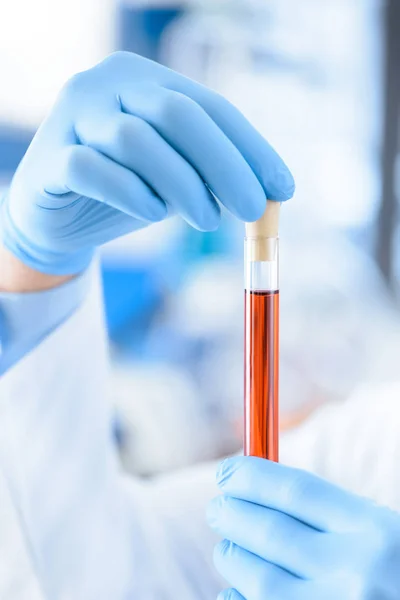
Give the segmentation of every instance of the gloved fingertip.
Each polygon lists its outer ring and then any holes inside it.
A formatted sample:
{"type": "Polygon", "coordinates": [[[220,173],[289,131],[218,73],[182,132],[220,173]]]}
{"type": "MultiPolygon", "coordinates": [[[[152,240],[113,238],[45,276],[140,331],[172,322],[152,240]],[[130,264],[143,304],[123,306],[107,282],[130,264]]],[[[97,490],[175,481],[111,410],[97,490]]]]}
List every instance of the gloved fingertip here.
{"type": "Polygon", "coordinates": [[[238,216],[242,221],[247,222],[252,222],[256,221],[261,218],[265,211],[266,205],[266,197],[267,196],[263,195],[261,201],[253,202],[247,202],[243,203],[243,207],[241,212],[238,216]]]}
{"type": "Polygon", "coordinates": [[[209,214],[205,219],[204,215],[201,220],[197,220],[196,222],[189,223],[196,229],[201,232],[212,232],[216,231],[219,227],[221,222],[221,217],[220,212],[215,211],[214,213],[209,214]]]}
{"type": "Polygon", "coordinates": [[[231,589],[228,589],[224,590],[218,595],[217,600],[234,600],[236,596],[234,595],[236,594],[235,590],[231,589]]]}
{"type": "Polygon", "coordinates": [[[219,482],[224,472],[225,468],[225,463],[230,459],[223,459],[219,464],[216,473],[216,481],[219,482]]]}
{"type": "Polygon", "coordinates": [[[214,549],[214,563],[217,567],[220,560],[220,559],[230,554],[233,548],[233,543],[226,539],[224,539],[216,545],[214,549]]]}
{"type": "Polygon", "coordinates": [[[216,523],[218,510],[217,504],[217,500],[218,499],[214,498],[208,503],[206,511],[206,520],[208,524],[211,528],[214,528],[216,523]]]}
{"type": "Polygon", "coordinates": [[[148,213],[146,216],[150,222],[159,222],[165,219],[168,215],[168,208],[165,202],[160,199],[155,198],[153,202],[148,204],[148,213]]]}
{"type": "Polygon", "coordinates": [[[286,201],[290,199],[294,196],[296,185],[293,176],[289,170],[285,165],[285,167],[274,173],[274,176],[271,182],[269,182],[267,191],[268,199],[277,201],[282,202],[286,201]]]}
{"type": "Polygon", "coordinates": [[[238,467],[241,457],[229,457],[221,462],[217,471],[216,477],[217,483],[219,487],[223,487],[228,480],[238,467]]]}
{"type": "Polygon", "coordinates": [[[220,513],[226,500],[224,496],[220,495],[212,499],[209,503],[207,507],[206,516],[207,522],[210,527],[214,529],[218,529],[218,526],[220,518],[220,513]]]}

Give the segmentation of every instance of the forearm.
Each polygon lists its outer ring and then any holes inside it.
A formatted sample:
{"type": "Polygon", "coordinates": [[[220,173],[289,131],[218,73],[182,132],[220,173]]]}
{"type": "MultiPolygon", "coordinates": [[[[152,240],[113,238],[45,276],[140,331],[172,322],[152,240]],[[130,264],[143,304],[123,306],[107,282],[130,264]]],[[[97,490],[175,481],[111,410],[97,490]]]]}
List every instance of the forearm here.
{"type": "Polygon", "coordinates": [[[60,285],[70,280],[74,276],[58,276],[48,275],[32,269],[23,263],[7,250],[4,246],[0,244],[0,292],[15,293],[21,293],[41,291],[51,289],[60,285]]]}
{"type": "Polygon", "coordinates": [[[88,272],[75,277],[53,277],[34,271],[20,262],[1,247],[0,255],[0,376],[20,361],[72,315],[84,301],[88,291],[90,275],[88,272]]]}

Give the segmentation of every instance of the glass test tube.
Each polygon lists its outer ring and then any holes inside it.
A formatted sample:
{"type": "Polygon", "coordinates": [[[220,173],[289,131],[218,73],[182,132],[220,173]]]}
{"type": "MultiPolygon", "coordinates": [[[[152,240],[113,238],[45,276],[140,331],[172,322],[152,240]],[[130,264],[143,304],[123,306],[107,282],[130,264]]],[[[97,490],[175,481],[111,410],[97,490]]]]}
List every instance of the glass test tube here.
{"type": "Polygon", "coordinates": [[[279,241],[277,237],[245,237],[245,347],[244,370],[245,386],[244,393],[245,399],[244,454],[269,459],[277,462],[279,458],[279,406],[278,402],[279,382],[279,292],[278,267],[279,241]]]}

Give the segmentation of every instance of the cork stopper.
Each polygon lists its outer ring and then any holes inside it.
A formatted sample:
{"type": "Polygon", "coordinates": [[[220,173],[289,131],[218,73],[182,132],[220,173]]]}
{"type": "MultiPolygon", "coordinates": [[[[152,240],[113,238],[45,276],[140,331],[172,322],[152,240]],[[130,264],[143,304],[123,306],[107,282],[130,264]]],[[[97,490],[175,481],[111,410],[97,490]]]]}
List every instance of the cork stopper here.
{"type": "Polygon", "coordinates": [[[266,208],[264,213],[261,218],[254,222],[248,223],[245,224],[246,234],[247,237],[255,238],[278,237],[279,221],[279,216],[281,203],[276,201],[267,200],[266,208]]]}
{"type": "Polygon", "coordinates": [[[251,246],[251,260],[256,261],[270,261],[275,260],[275,253],[274,249],[276,246],[272,241],[278,237],[279,233],[279,216],[281,203],[276,201],[267,200],[266,209],[261,218],[254,222],[245,224],[246,233],[246,237],[251,246]]]}

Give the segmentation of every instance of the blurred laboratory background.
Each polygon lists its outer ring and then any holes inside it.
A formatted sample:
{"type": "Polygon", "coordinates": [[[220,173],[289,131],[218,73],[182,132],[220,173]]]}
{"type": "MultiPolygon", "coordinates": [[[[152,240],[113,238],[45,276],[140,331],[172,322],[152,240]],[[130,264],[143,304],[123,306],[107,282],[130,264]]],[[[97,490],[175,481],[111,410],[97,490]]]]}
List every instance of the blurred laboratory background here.
{"type": "MultiPolygon", "coordinates": [[[[282,428],[294,427],[323,402],[342,402],[361,384],[398,380],[400,243],[398,215],[399,189],[400,34],[400,4],[393,0],[109,0],[18,0],[0,5],[0,176],[3,187],[10,180],[36,129],[65,80],[75,72],[86,69],[116,48],[134,51],[177,70],[213,88],[231,100],[282,154],[296,176],[296,198],[284,207],[281,237],[281,384],[282,428]]],[[[175,218],[104,247],[101,257],[106,319],[113,362],[113,399],[116,409],[115,430],[125,466],[130,472],[146,476],[221,456],[241,448],[242,413],[243,311],[242,224],[225,215],[220,230],[211,234],[199,233],[175,218]]]]}

